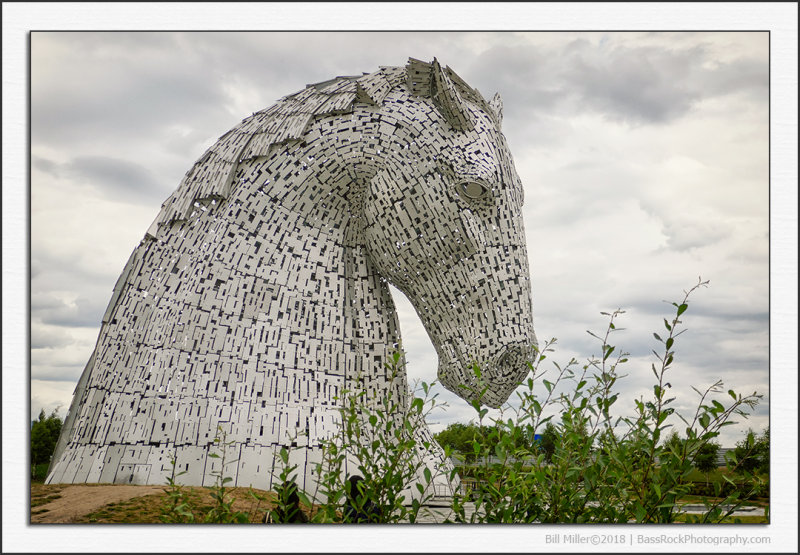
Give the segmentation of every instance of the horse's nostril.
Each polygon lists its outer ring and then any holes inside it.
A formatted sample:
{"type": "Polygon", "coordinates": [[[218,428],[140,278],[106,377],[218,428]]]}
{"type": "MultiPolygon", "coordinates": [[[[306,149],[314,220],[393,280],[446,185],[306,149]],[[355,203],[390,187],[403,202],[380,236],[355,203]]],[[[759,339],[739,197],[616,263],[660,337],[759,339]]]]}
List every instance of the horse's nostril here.
{"type": "Polygon", "coordinates": [[[523,381],[529,370],[528,362],[533,359],[533,350],[531,346],[521,343],[516,343],[503,348],[494,359],[494,363],[487,369],[486,377],[489,388],[484,398],[484,402],[488,405],[496,408],[506,402],[518,385],[523,381]]]}
{"type": "Polygon", "coordinates": [[[508,380],[518,381],[520,373],[527,373],[527,362],[532,359],[532,351],[531,347],[523,344],[514,344],[505,347],[497,357],[493,370],[492,375],[493,380],[501,382],[508,380]]]}
{"type": "Polygon", "coordinates": [[[504,346],[492,358],[484,359],[484,363],[480,365],[482,372],[482,383],[473,383],[470,377],[472,371],[456,371],[460,364],[456,357],[446,357],[446,361],[443,366],[440,358],[439,377],[443,386],[457,395],[470,402],[479,398],[481,404],[494,408],[498,408],[507,401],[513,392],[524,379],[529,370],[528,362],[533,360],[534,349],[527,343],[520,342],[504,346]]]}

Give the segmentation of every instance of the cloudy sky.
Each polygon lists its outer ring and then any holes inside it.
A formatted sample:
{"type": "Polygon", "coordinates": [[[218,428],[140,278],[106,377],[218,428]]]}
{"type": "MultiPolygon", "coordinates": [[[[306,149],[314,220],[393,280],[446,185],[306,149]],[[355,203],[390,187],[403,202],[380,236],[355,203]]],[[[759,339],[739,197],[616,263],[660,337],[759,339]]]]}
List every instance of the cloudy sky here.
{"type": "MultiPolygon", "coordinates": [[[[409,56],[448,65],[487,98],[499,91],[504,101],[504,130],[525,188],[524,214],[532,278],[535,328],[540,341],[557,338],[556,350],[549,358],[561,363],[599,354],[599,344],[586,331],[603,332],[608,320],[599,313],[623,309],[613,343],[630,354],[619,388],[623,413],[633,415],[633,398],[652,395],[653,332],[660,332],[676,301],[701,278],[711,283],[692,297],[670,378],[678,409],[688,413],[699,401],[691,386],[703,389],[718,380],[740,393],[765,395],[752,416],[722,434],[721,444],[731,447],[748,427],[759,431],[769,424],[773,388],[796,383],[796,344],[787,346],[786,322],[796,331],[796,294],[791,287],[772,290],[791,302],[770,311],[770,277],[796,276],[796,208],[774,204],[776,199],[796,200],[796,167],[774,168],[770,187],[770,34],[764,31],[710,32],[112,32],[37,32],[30,34],[30,307],[30,416],[69,405],[75,384],[94,347],[102,315],[121,269],[169,194],[203,151],[241,119],[310,83],[406,63],[409,56]]],[[[431,381],[436,378],[436,355],[410,304],[395,290],[410,378],[431,381]]],[[[440,388],[440,398],[450,406],[428,418],[434,431],[474,416],[467,404],[440,388]]],[[[541,28],[530,20],[517,28],[541,28]]],[[[112,23],[98,28],[129,27],[112,23]]]]}
{"type": "MultiPolygon", "coordinates": [[[[448,64],[489,99],[498,90],[505,102],[505,130],[526,190],[524,217],[530,254],[536,329],[540,339],[558,338],[554,361],[599,355],[599,346],[585,330],[603,331],[607,321],[599,312],[626,309],[615,344],[632,354],[621,389],[627,411],[632,397],[652,391],[651,349],[658,347],[651,332],[663,330],[662,318],[671,316],[669,301],[675,301],[702,276],[711,286],[695,295],[685,321],[689,330],[677,343],[678,360],[671,378],[681,407],[697,404],[691,385],[702,389],[721,378],[736,391],[766,395],[747,426],[765,427],[769,408],[769,153],[768,132],[769,38],[767,33],[328,33],[36,33],[31,38],[31,415],[68,405],[75,384],[90,355],[114,284],[129,255],[185,172],[212,142],[246,116],[301,88],[334,76],[374,71],[381,65],[404,65],[409,55],[448,64]]],[[[430,381],[436,377],[436,355],[410,304],[397,293],[410,377],[430,381]]],[[[442,389],[449,410],[430,415],[434,425],[473,417],[469,406],[442,389]]],[[[728,429],[730,439],[742,429],[728,429]]]]}

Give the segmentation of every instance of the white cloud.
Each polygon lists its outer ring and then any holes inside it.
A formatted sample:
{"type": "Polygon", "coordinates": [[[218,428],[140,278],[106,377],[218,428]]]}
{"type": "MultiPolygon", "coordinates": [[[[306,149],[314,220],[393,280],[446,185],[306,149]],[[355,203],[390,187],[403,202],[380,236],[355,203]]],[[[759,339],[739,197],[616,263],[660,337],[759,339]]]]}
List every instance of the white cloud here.
{"type": "Polygon", "coordinates": [[[69,403],[72,398],[72,394],[75,388],[75,382],[71,380],[53,381],[46,381],[34,379],[30,381],[32,392],[30,417],[32,421],[38,418],[39,412],[43,409],[47,415],[54,411],[63,419],[69,407],[69,403]]]}

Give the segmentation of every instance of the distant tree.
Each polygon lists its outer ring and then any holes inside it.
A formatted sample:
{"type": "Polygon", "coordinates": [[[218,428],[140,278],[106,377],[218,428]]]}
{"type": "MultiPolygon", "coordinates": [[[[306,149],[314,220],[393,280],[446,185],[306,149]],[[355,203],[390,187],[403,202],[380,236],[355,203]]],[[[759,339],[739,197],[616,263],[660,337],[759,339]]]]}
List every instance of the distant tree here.
{"type": "Polygon", "coordinates": [[[717,468],[717,458],[720,447],[718,443],[713,442],[703,443],[694,456],[693,463],[698,470],[705,473],[708,482],[708,473],[717,468]]]}
{"type": "Polygon", "coordinates": [[[548,421],[541,435],[540,441],[540,445],[546,461],[548,462],[552,462],[552,458],[555,452],[559,437],[557,429],[552,422],[548,421]]]}
{"type": "Polygon", "coordinates": [[[668,448],[678,453],[682,452],[683,446],[683,441],[677,431],[673,430],[667,437],[664,441],[664,447],[668,448]]]}
{"type": "Polygon", "coordinates": [[[40,412],[37,420],[33,422],[31,433],[31,463],[34,468],[37,464],[48,463],[53,454],[62,426],[62,420],[57,414],[58,409],[54,409],[48,417],[43,408],[40,412]]]}
{"type": "Polygon", "coordinates": [[[737,462],[736,469],[748,472],[757,472],[765,474],[769,474],[770,456],[770,432],[768,426],[760,436],[756,435],[751,428],[748,430],[744,439],[736,443],[733,453],[737,462]]]}
{"type": "Polygon", "coordinates": [[[473,453],[473,441],[481,437],[479,427],[473,423],[466,424],[457,422],[449,424],[446,429],[434,435],[437,442],[443,447],[449,446],[452,451],[464,455],[469,455],[473,453]]]}
{"type": "MultiPolygon", "coordinates": [[[[449,447],[451,451],[468,458],[476,453],[475,448],[476,443],[480,448],[487,447],[490,452],[494,452],[495,446],[501,443],[513,449],[520,449],[529,453],[535,448],[533,438],[525,436],[518,427],[511,431],[501,426],[480,426],[471,422],[467,424],[456,422],[450,424],[446,429],[433,435],[437,442],[443,447],[449,447]]],[[[479,449],[481,453],[486,449],[479,449]]]]}

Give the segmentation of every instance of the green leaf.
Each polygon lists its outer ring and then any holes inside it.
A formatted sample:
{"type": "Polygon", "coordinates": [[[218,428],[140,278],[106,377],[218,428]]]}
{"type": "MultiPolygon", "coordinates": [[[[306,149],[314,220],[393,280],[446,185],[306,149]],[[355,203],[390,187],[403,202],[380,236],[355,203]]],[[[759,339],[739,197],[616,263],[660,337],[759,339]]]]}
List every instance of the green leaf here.
{"type": "Polygon", "coordinates": [[[677,316],[679,316],[685,312],[688,308],[688,305],[684,303],[685,304],[682,304],[678,307],[677,316]]]}

